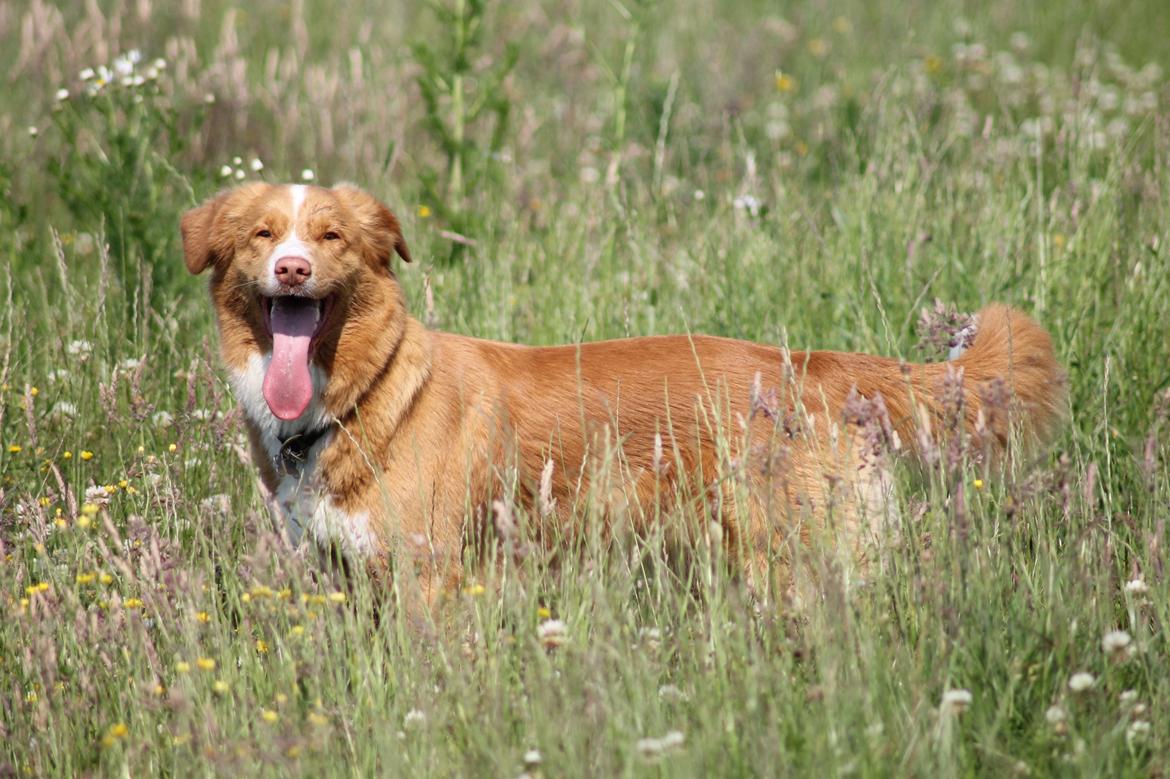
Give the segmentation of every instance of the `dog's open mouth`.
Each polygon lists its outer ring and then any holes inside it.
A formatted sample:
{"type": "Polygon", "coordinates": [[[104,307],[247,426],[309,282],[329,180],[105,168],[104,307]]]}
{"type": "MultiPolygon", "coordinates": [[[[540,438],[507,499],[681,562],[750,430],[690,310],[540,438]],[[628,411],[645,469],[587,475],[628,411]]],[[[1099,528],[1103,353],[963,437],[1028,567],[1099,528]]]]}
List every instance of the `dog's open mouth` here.
{"type": "Polygon", "coordinates": [[[263,384],[263,394],[270,409],[277,418],[288,421],[301,417],[311,401],[313,390],[309,364],[316,338],[324,328],[331,306],[331,298],[317,299],[295,296],[279,296],[263,299],[265,322],[273,340],[272,358],[267,368],[263,384]]]}

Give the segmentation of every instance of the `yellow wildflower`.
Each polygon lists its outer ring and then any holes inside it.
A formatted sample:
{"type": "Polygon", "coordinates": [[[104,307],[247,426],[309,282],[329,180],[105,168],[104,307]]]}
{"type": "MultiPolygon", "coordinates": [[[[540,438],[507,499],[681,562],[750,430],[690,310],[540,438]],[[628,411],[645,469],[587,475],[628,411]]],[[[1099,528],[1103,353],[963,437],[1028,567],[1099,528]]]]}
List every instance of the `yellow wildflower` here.
{"type": "Polygon", "coordinates": [[[91,460],[94,456],[93,452],[87,450],[83,450],[79,453],[82,460],[87,461],[91,460]]]}
{"type": "Polygon", "coordinates": [[[269,650],[269,646],[264,640],[260,639],[256,639],[255,644],[255,648],[258,654],[267,654],[269,650]]]}
{"type": "Polygon", "coordinates": [[[346,594],[343,592],[338,591],[328,594],[328,600],[334,603],[344,603],[346,600],[346,594]]]}
{"type": "Polygon", "coordinates": [[[216,694],[225,695],[229,692],[229,685],[224,680],[220,679],[215,681],[211,687],[216,694]]]}
{"type": "Polygon", "coordinates": [[[207,624],[210,620],[210,616],[208,612],[204,611],[198,611],[196,616],[197,621],[202,624],[207,624]]]}
{"type": "Polygon", "coordinates": [[[291,636],[299,636],[303,635],[305,630],[303,625],[293,625],[289,632],[291,636]]]}
{"type": "Polygon", "coordinates": [[[68,460],[72,458],[73,454],[71,451],[67,450],[65,452],[64,450],[63,455],[62,454],[63,459],[68,460]]]}
{"type": "Polygon", "coordinates": [[[19,453],[22,449],[21,445],[13,444],[8,446],[8,452],[13,453],[19,453]]]}
{"type": "Polygon", "coordinates": [[[189,662],[179,660],[176,664],[175,668],[178,673],[183,674],[189,673],[191,669],[189,662]]]}
{"type": "Polygon", "coordinates": [[[135,609],[142,608],[144,604],[142,600],[136,597],[132,597],[125,600],[124,603],[125,608],[131,609],[135,609]]]}
{"type": "Polygon", "coordinates": [[[177,451],[177,444],[173,443],[171,443],[168,447],[168,452],[173,453],[177,451]]]}
{"type": "Polygon", "coordinates": [[[537,614],[539,618],[544,619],[549,619],[552,615],[551,610],[546,607],[541,606],[537,610],[537,614]]]}
{"type": "Polygon", "coordinates": [[[123,489],[128,488],[129,484],[128,480],[124,479],[123,479],[119,481],[117,486],[123,489]]]}
{"type": "Polygon", "coordinates": [[[317,712],[309,712],[307,719],[313,724],[317,726],[323,726],[328,724],[329,720],[327,716],[317,712]]]}
{"type": "Polygon", "coordinates": [[[96,578],[96,574],[91,572],[86,573],[79,573],[76,577],[76,583],[82,585],[87,585],[93,583],[96,578]]]}
{"type": "Polygon", "coordinates": [[[279,720],[279,715],[277,712],[270,709],[261,709],[261,716],[266,722],[274,723],[279,720]]]}
{"type": "Polygon", "coordinates": [[[796,81],[788,74],[778,71],[775,75],[774,80],[775,86],[778,91],[785,93],[793,92],[796,88],[796,81]]]}
{"type": "Polygon", "coordinates": [[[129,733],[128,726],[121,722],[119,722],[109,728],[102,740],[102,745],[106,747],[110,747],[117,741],[126,737],[129,733]]]}
{"type": "Polygon", "coordinates": [[[418,208],[418,217],[425,219],[430,217],[432,213],[431,209],[425,205],[420,205],[418,208]]]}
{"type": "Polygon", "coordinates": [[[105,585],[109,585],[113,583],[114,578],[110,573],[102,572],[99,576],[99,580],[101,584],[105,585]]]}
{"type": "Polygon", "coordinates": [[[476,583],[464,588],[463,593],[469,596],[474,597],[484,594],[486,592],[486,588],[482,584],[476,583]]]}
{"type": "Polygon", "coordinates": [[[39,395],[39,389],[35,386],[29,387],[29,396],[35,397],[39,395]]]}
{"type": "Polygon", "coordinates": [[[978,491],[984,487],[984,480],[977,478],[973,480],[973,485],[978,491]]]}

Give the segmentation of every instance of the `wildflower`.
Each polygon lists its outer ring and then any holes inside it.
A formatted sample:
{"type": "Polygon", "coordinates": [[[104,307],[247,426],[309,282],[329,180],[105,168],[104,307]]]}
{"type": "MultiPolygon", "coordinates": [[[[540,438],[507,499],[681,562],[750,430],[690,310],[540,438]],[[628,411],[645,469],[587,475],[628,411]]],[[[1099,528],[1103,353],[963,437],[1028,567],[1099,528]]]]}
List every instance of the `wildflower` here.
{"type": "Polygon", "coordinates": [[[28,135],[33,138],[35,138],[38,136],[39,132],[38,128],[35,126],[29,126],[27,129],[28,135]]]}
{"type": "Polygon", "coordinates": [[[250,169],[254,172],[260,172],[264,167],[263,162],[258,158],[253,158],[249,164],[250,169]]]}
{"type": "Polygon", "coordinates": [[[1126,734],[1126,738],[1130,741],[1143,738],[1149,734],[1151,728],[1149,722],[1142,720],[1136,720],[1129,725],[1126,734]]]}
{"type": "Polygon", "coordinates": [[[476,583],[467,587],[463,590],[466,595],[473,597],[480,596],[486,592],[486,588],[481,584],[476,583]]]}
{"type": "Polygon", "coordinates": [[[411,709],[404,717],[403,726],[407,729],[414,726],[420,726],[426,722],[426,717],[425,713],[417,709],[411,709]]]}
{"type": "Polygon", "coordinates": [[[966,710],[974,700],[972,694],[967,689],[950,689],[945,691],[941,700],[940,709],[948,713],[959,714],[966,710]]]}
{"type": "Polygon", "coordinates": [[[279,714],[273,710],[265,708],[261,710],[261,716],[264,721],[270,723],[276,723],[279,719],[279,714]]]}
{"type": "Polygon", "coordinates": [[[417,210],[418,216],[423,219],[429,218],[432,214],[432,210],[428,206],[424,205],[420,205],[417,210]]]}
{"type": "Polygon", "coordinates": [[[733,205],[736,210],[746,211],[753,217],[758,216],[762,208],[763,204],[759,199],[751,195],[742,195],[734,198],[733,205]]]}
{"type": "Polygon", "coordinates": [[[346,600],[346,594],[343,592],[338,591],[329,593],[328,600],[334,603],[344,603],[346,600]]]}
{"type": "Polygon", "coordinates": [[[777,91],[784,93],[793,92],[796,87],[796,82],[791,76],[785,73],[778,71],[774,77],[774,81],[777,91]]]}
{"type": "Polygon", "coordinates": [[[138,598],[133,597],[125,600],[123,605],[129,609],[137,609],[142,608],[144,604],[142,600],[138,598]]]}
{"type": "Polygon", "coordinates": [[[168,452],[173,453],[177,451],[177,444],[173,443],[172,443],[168,445],[167,450],[168,452]]]}
{"type": "Polygon", "coordinates": [[[1148,586],[1142,578],[1138,577],[1126,583],[1125,588],[1125,592],[1135,595],[1145,595],[1148,591],[1148,586]]]}
{"type": "Polygon", "coordinates": [[[693,199],[697,202],[702,202],[705,198],[705,192],[700,189],[696,189],[693,194],[693,199]]]}
{"type": "Polygon", "coordinates": [[[72,451],[67,450],[63,452],[62,457],[64,460],[68,460],[72,459],[73,455],[72,451]]]}
{"type": "Polygon", "coordinates": [[[87,573],[80,573],[76,575],[75,580],[78,585],[87,585],[93,583],[96,578],[96,574],[91,572],[87,573]]]}
{"type": "Polygon", "coordinates": [[[85,67],[79,74],[79,78],[83,81],[88,81],[96,77],[96,73],[92,67],[85,67]]]}
{"type": "Polygon", "coordinates": [[[301,174],[301,178],[303,181],[310,182],[315,179],[315,174],[313,170],[307,168],[302,170],[301,174]]]}
{"type": "Polygon", "coordinates": [[[984,480],[977,478],[973,480],[973,485],[977,490],[981,490],[984,486],[984,480]]]}
{"type": "Polygon", "coordinates": [[[810,40],[807,47],[810,53],[817,58],[822,58],[827,55],[829,47],[827,42],[822,38],[818,37],[810,40]]]}
{"type": "Polygon", "coordinates": [[[160,683],[156,683],[153,688],[153,692],[156,696],[161,697],[165,695],[166,691],[165,687],[160,683]]]}
{"type": "Polygon", "coordinates": [[[533,771],[537,770],[542,762],[542,756],[538,749],[530,749],[524,754],[523,758],[524,768],[528,771],[533,771]]]}
{"type": "Polygon", "coordinates": [[[111,725],[102,740],[102,745],[105,747],[113,746],[117,741],[125,738],[129,733],[128,726],[121,722],[111,725]]]}
{"type": "Polygon", "coordinates": [[[1125,630],[1114,630],[1105,634],[1102,640],[1102,647],[1106,654],[1112,658],[1120,658],[1129,654],[1133,651],[1131,646],[1132,642],[1131,636],[1125,630]]]}
{"type": "Polygon", "coordinates": [[[112,575],[108,573],[104,572],[99,575],[99,579],[100,583],[107,586],[113,583],[114,579],[112,575]]]}
{"type": "Polygon", "coordinates": [[[22,446],[15,444],[11,444],[13,445],[9,445],[7,449],[9,453],[15,454],[22,451],[22,446]]]}
{"type": "Polygon", "coordinates": [[[206,624],[210,622],[210,616],[208,612],[204,611],[199,611],[196,615],[196,620],[202,624],[206,624]]]}
{"type": "Polygon", "coordinates": [[[1072,675],[1069,681],[1068,685],[1071,691],[1078,693],[1082,692],[1090,688],[1095,682],[1095,678],[1091,673],[1085,672],[1079,672],[1072,675]]]}
{"type": "Polygon", "coordinates": [[[269,646],[265,641],[261,639],[257,639],[255,642],[255,649],[258,654],[267,654],[269,650],[269,646]]]}
{"type": "Polygon", "coordinates": [[[567,628],[566,623],[558,619],[549,619],[541,623],[538,627],[538,638],[543,647],[547,649],[553,649],[561,646],[568,641],[567,628]]]}
{"type": "Polygon", "coordinates": [[[68,99],[70,95],[68,89],[61,88],[56,91],[55,96],[55,100],[58,102],[62,102],[68,99]]]}
{"type": "Polygon", "coordinates": [[[299,624],[291,627],[289,632],[290,636],[298,637],[304,634],[304,626],[299,624]]]}
{"type": "Polygon", "coordinates": [[[212,689],[216,694],[222,695],[226,695],[230,689],[228,684],[224,680],[220,679],[213,682],[212,689]]]}
{"type": "Polygon", "coordinates": [[[644,758],[653,760],[668,752],[681,747],[685,742],[685,735],[680,731],[675,730],[669,732],[660,738],[642,738],[636,744],[636,751],[644,758]]]}
{"type": "Polygon", "coordinates": [[[213,671],[216,667],[216,662],[213,658],[199,657],[196,661],[197,667],[205,671],[213,671]]]}
{"type": "Polygon", "coordinates": [[[234,178],[237,180],[243,180],[246,176],[246,172],[242,169],[236,169],[234,173],[234,178]]]}
{"type": "Polygon", "coordinates": [[[551,618],[552,614],[551,610],[546,607],[542,606],[537,608],[537,615],[540,619],[545,620],[551,618]]]}
{"type": "Polygon", "coordinates": [[[233,172],[233,168],[229,165],[226,164],[221,167],[219,172],[221,177],[226,178],[231,176],[233,172]]]}
{"type": "Polygon", "coordinates": [[[175,666],[176,672],[180,674],[185,674],[190,672],[191,668],[190,664],[185,661],[178,661],[175,666]]]}
{"type": "Polygon", "coordinates": [[[89,341],[82,339],[78,339],[70,342],[66,347],[66,352],[72,356],[81,356],[88,355],[92,350],[92,345],[89,341]]]}
{"type": "Polygon", "coordinates": [[[310,722],[314,725],[319,726],[327,725],[329,721],[325,715],[317,712],[310,712],[307,717],[310,722]]]}
{"type": "Polygon", "coordinates": [[[1045,711],[1045,718],[1047,722],[1059,731],[1063,732],[1067,727],[1066,723],[1068,714],[1065,709],[1058,705],[1052,705],[1045,711]]]}
{"type": "Polygon", "coordinates": [[[94,458],[94,454],[92,451],[82,450],[79,456],[84,461],[88,461],[94,458]]]}

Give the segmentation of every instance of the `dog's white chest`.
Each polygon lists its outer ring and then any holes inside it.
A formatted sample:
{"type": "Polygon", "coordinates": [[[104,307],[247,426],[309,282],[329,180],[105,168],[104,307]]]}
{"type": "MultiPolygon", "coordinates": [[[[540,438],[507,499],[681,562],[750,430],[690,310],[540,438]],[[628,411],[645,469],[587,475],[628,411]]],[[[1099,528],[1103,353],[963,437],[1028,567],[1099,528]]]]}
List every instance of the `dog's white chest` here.
{"type": "Polygon", "coordinates": [[[312,365],[313,397],[308,409],[295,421],[281,421],[271,414],[263,395],[264,376],[271,355],[257,355],[251,357],[245,370],[233,372],[233,384],[236,396],[244,412],[257,428],[264,451],[282,475],[273,498],[294,546],[308,540],[324,548],[336,543],[346,554],[365,557],[375,551],[375,537],[371,531],[368,511],[352,514],[339,508],[329,495],[320,471],[319,458],[335,434],[331,429],[314,441],[294,467],[289,467],[282,454],[283,442],[294,436],[331,426],[332,422],[320,399],[328,378],[319,367],[312,365]]]}

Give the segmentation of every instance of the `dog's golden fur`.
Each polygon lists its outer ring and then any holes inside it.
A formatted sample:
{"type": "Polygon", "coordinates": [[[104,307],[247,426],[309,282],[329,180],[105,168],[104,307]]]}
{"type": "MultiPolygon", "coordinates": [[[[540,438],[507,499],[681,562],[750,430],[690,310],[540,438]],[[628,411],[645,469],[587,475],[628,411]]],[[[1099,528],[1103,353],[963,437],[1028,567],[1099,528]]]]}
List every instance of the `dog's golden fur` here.
{"type": "MultiPolygon", "coordinates": [[[[984,431],[994,448],[1003,448],[1010,432],[1002,417],[981,412],[980,385],[1001,378],[1012,394],[1013,421],[1028,440],[1046,439],[1059,419],[1063,400],[1061,375],[1048,335],[1026,315],[999,304],[982,310],[974,344],[951,363],[908,365],[884,357],[834,352],[785,353],[777,347],[707,336],[661,336],[539,348],[487,341],[427,329],[410,316],[390,265],[394,251],[410,260],[397,220],[386,207],[355,187],[307,188],[300,218],[290,208],[290,187],[253,184],[220,194],[182,217],[185,262],[194,274],[211,267],[210,291],[217,315],[223,359],[231,371],[244,371],[250,358],[273,350],[256,287],[272,245],[298,218],[307,236],[314,270],[334,300],[311,359],[328,377],[321,399],[334,429],[318,460],[317,487],[347,516],[369,516],[371,566],[412,558],[427,600],[458,585],[469,523],[488,514],[511,480],[517,500],[534,507],[545,475],[545,521],[567,530],[587,517],[623,515],[634,525],[671,515],[669,502],[690,501],[722,525],[726,545],[751,569],[775,559],[781,536],[809,537],[834,512],[833,532],[857,550],[888,492],[888,475],[868,459],[860,431],[842,418],[851,395],[883,399],[894,436],[910,451],[918,448],[923,424],[939,428],[945,414],[935,399],[948,370],[961,372],[966,432],[984,431]],[[575,498],[590,491],[591,478],[610,511],[574,512],[575,498]],[[340,233],[342,241],[318,239],[326,228],[340,233]],[[258,239],[256,225],[265,225],[276,238],[258,239]],[[620,458],[604,457],[620,441],[620,458]]],[[[260,439],[264,420],[245,416],[263,482],[275,493],[280,477],[260,439]]]]}

